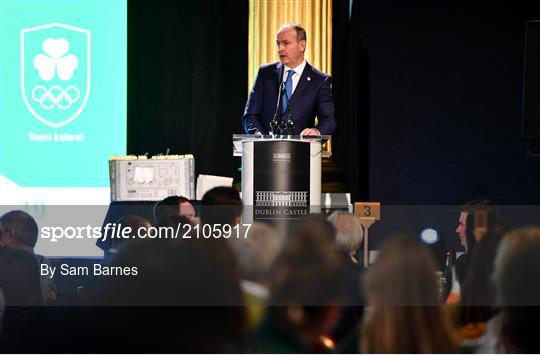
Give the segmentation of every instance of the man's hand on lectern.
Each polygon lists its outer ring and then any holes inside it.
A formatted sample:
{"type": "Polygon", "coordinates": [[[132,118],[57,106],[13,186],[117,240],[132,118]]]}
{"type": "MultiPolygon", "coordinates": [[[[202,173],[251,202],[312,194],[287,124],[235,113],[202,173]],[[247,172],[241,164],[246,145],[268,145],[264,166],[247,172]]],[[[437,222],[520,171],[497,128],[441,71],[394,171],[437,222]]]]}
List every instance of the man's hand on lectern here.
{"type": "Polygon", "coordinates": [[[319,136],[320,134],[320,133],[317,129],[313,128],[307,128],[303,130],[300,135],[303,136],[319,136]]]}

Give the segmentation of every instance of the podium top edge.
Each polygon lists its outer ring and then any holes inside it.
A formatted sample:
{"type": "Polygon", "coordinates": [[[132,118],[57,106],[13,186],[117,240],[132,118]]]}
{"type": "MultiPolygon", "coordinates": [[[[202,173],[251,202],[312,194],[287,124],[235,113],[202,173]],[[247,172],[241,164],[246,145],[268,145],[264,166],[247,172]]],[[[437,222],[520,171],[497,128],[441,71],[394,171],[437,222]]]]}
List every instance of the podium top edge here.
{"type": "Polygon", "coordinates": [[[331,139],[331,135],[304,136],[296,135],[264,135],[242,134],[233,134],[233,140],[295,140],[304,141],[323,140],[327,140],[331,139]]]}

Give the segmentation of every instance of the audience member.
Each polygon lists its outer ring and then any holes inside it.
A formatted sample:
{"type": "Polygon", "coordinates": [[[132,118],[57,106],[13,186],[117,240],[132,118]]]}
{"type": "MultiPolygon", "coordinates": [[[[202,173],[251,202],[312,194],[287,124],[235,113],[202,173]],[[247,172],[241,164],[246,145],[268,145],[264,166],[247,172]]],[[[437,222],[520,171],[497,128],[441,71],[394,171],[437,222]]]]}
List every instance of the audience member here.
{"type": "Polygon", "coordinates": [[[361,351],[365,353],[455,353],[458,349],[451,335],[450,329],[438,304],[439,294],[436,276],[435,263],[429,251],[424,248],[414,238],[396,237],[389,241],[379,254],[375,262],[364,278],[364,288],[368,303],[371,307],[361,338],[361,351]]]}
{"type": "Polygon", "coordinates": [[[498,305],[503,309],[499,319],[499,349],[494,349],[500,352],[511,353],[540,353],[540,343],[538,339],[536,325],[540,316],[540,286],[537,280],[540,270],[540,227],[530,227],[516,230],[507,234],[501,243],[495,262],[494,280],[496,285],[498,305]]]}
{"type": "MultiPolygon", "coordinates": [[[[43,264],[50,268],[52,263],[44,256],[35,254],[34,249],[38,239],[39,230],[34,218],[25,212],[18,210],[14,210],[5,214],[0,218],[2,239],[3,245],[32,254],[39,269],[43,264]]],[[[45,303],[56,301],[56,290],[53,279],[46,275],[41,275],[39,281],[41,290],[42,298],[45,303]]]]}
{"type": "Polygon", "coordinates": [[[43,299],[41,293],[39,281],[39,272],[34,257],[27,252],[0,246],[0,287],[3,291],[7,306],[38,306],[43,303],[43,299]]]}
{"type": "Polygon", "coordinates": [[[112,241],[112,248],[107,251],[104,255],[103,264],[106,265],[110,263],[110,259],[117,253],[120,247],[128,243],[135,241],[141,237],[141,233],[147,234],[149,229],[153,226],[147,219],[137,215],[127,215],[120,218],[115,224],[119,226],[123,236],[123,231],[129,232],[127,234],[128,238],[114,238],[112,241]]]}
{"type": "Polygon", "coordinates": [[[233,227],[241,223],[241,219],[243,204],[239,194],[237,191],[230,187],[221,186],[223,187],[216,187],[206,192],[201,201],[202,208],[201,215],[201,223],[204,225],[208,225],[213,229],[219,226],[228,225],[233,227]]]}
{"type": "Polygon", "coordinates": [[[248,280],[263,285],[267,285],[270,274],[270,269],[274,261],[281,250],[284,242],[284,238],[278,235],[275,229],[269,225],[261,222],[254,222],[250,227],[246,236],[240,236],[240,238],[230,238],[229,241],[238,261],[243,280],[248,280]]]}
{"type": "Polygon", "coordinates": [[[3,329],[3,322],[5,305],[5,301],[2,290],[0,287],[0,351],[5,353],[12,352],[12,351],[9,347],[9,343],[4,334],[3,329]]]}
{"type": "Polygon", "coordinates": [[[363,264],[359,263],[357,259],[358,252],[363,240],[363,231],[362,226],[358,217],[349,212],[341,211],[335,211],[328,218],[336,230],[336,246],[342,257],[345,267],[344,278],[346,282],[345,293],[346,298],[343,304],[342,312],[342,316],[339,323],[333,333],[334,338],[339,342],[343,343],[350,346],[350,351],[356,350],[357,345],[349,340],[357,341],[357,324],[361,321],[363,314],[365,301],[363,296],[360,291],[360,287],[364,270],[363,264]]]}
{"type": "MultiPolygon", "coordinates": [[[[6,309],[3,322],[3,330],[6,338],[12,339],[16,341],[23,340],[25,336],[25,331],[35,318],[39,308],[43,303],[39,279],[39,273],[35,258],[29,253],[25,251],[13,249],[8,247],[0,246],[0,288],[3,292],[5,300],[6,309]]],[[[1,234],[0,239],[3,239],[3,230],[0,225],[1,234]]]]}
{"type": "Polygon", "coordinates": [[[187,218],[196,222],[196,212],[194,207],[190,200],[182,196],[169,196],[155,204],[153,212],[154,216],[154,223],[158,223],[161,218],[167,217],[171,215],[178,216],[182,216],[187,218]]]}
{"type": "MultiPolygon", "coordinates": [[[[167,345],[166,349],[176,349],[172,352],[239,352],[242,348],[245,326],[244,304],[240,287],[239,273],[235,258],[226,240],[197,238],[192,235],[191,239],[134,242],[121,248],[112,260],[111,267],[137,268],[137,275],[108,278],[103,278],[100,283],[95,301],[96,306],[115,306],[121,309],[130,309],[130,313],[121,311],[110,315],[107,328],[116,331],[119,337],[130,339],[131,347],[125,351],[156,351],[155,343],[167,345]],[[145,336],[133,340],[133,329],[145,336]],[[158,324],[170,324],[163,327],[158,324]]],[[[169,216],[168,222],[160,225],[176,228],[186,222],[186,218],[169,216]]]]}
{"type": "Polygon", "coordinates": [[[39,282],[39,271],[34,257],[27,252],[0,246],[0,287],[4,291],[4,295],[6,300],[6,305],[11,306],[38,306],[43,304],[43,299],[39,282]]]}
{"type": "Polygon", "coordinates": [[[497,249],[503,237],[502,233],[488,232],[480,241],[477,245],[472,255],[467,278],[461,290],[461,300],[458,308],[457,317],[454,321],[456,328],[456,338],[460,341],[468,341],[473,340],[478,341],[484,334],[486,330],[486,324],[495,314],[495,301],[496,295],[494,285],[492,281],[492,276],[497,249]]]}
{"type": "MultiPolygon", "coordinates": [[[[102,264],[100,270],[106,274],[99,276],[96,287],[86,290],[83,299],[84,306],[66,307],[48,307],[32,320],[32,327],[27,332],[25,341],[17,344],[19,352],[39,353],[46,349],[51,352],[64,353],[80,348],[89,353],[159,352],[163,353],[180,352],[186,338],[177,334],[188,334],[189,330],[184,330],[187,320],[197,312],[199,306],[181,313],[170,290],[178,290],[177,267],[171,260],[176,247],[182,241],[171,239],[146,239],[129,239],[120,246],[116,253],[111,254],[108,262],[102,264]],[[133,251],[126,254],[125,249],[133,251]]],[[[186,218],[178,216],[170,216],[176,227],[176,222],[189,223],[186,218]]],[[[181,264],[185,273],[192,269],[195,274],[198,270],[190,265],[181,264]]],[[[205,310],[200,312],[203,319],[212,320],[210,312],[205,310]]],[[[205,327],[199,323],[192,323],[200,329],[205,327]]],[[[183,258],[182,254],[176,254],[178,258],[183,258]]]]}
{"type": "Polygon", "coordinates": [[[3,292],[1,288],[0,289],[0,337],[3,332],[3,321],[5,305],[5,301],[3,292]]]}
{"type": "Polygon", "coordinates": [[[283,244],[284,238],[278,235],[274,228],[264,223],[258,222],[254,222],[250,227],[245,238],[243,235],[239,238],[232,238],[228,239],[238,261],[242,277],[241,286],[244,293],[247,308],[248,324],[249,329],[253,329],[259,324],[263,317],[266,304],[268,300],[269,294],[268,285],[269,287],[270,269],[277,256],[281,250],[283,244]]]}
{"type": "Polygon", "coordinates": [[[254,335],[254,343],[255,351],[277,353],[285,352],[290,353],[327,351],[333,349],[333,343],[329,337],[340,316],[340,309],[339,305],[342,300],[343,284],[343,264],[334,246],[335,234],[333,227],[327,221],[317,218],[307,218],[298,222],[296,227],[273,266],[270,290],[270,300],[266,318],[254,335]]]}
{"type": "Polygon", "coordinates": [[[342,211],[335,211],[328,217],[328,221],[330,221],[336,230],[336,244],[338,249],[347,255],[351,262],[358,265],[357,254],[363,239],[363,230],[359,219],[351,213],[342,211]]]}
{"type": "Polygon", "coordinates": [[[503,233],[500,219],[500,215],[497,206],[491,201],[486,198],[481,200],[475,200],[468,202],[463,206],[460,214],[458,226],[456,230],[461,244],[465,249],[465,253],[458,257],[456,261],[456,269],[457,279],[460,285],[464,285],[466,280],[468,270],[471,256],[480,240],[487,232],[503,233]],[[478,223],[485,223],[485,226],[475,225],[478,223]]]}

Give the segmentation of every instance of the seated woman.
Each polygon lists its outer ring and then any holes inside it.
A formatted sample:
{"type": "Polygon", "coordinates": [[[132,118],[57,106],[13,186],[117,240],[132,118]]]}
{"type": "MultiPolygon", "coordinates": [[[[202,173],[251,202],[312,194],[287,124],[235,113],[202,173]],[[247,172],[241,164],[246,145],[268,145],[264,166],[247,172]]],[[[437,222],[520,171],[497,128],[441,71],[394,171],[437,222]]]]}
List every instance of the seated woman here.
{"type": "Polygon", "coordinates": [[[414,238],[395,237],[382,249],[373,266],[367,273],[364,279],[364,290],[368,304],[371,308],[368,313],[366,325],[361,336],[361,352],[366,353],[456,353],[458,349],[452,337],[449,327],[438,303],[439,295],[436,276],[435,264],[428,250],[424,249],[414,238]]]}
{"type": "Polygon", "coordinates": [[[334,247],[335,231],[328,221],[312,217],[299,221],[292,235],[277,258],[271,273],[269,306],[267,308],[266,317],[253,336],[253,351],[259,353],[315,353],[328,352],[334,350],[334,343],[330,336],[340,317],[343,289],[343,266],[340,256],[334,247]]]}
{"type": "Polygon", "coordinates": [[[477,245],[472,255],[469,267],[468,276],[461,290],[461,299],[457,307],[452,306],[447,306],[448,313],[452,316],[455,329],[455,335],[458,341],[465,346],[469,344],[472,346],[480,345],[487,328],[487,322],[495,315],[496,311],[494,307],[495,301],[495,290],[491,278],[494,267],[494,262],[498,247],[503,237],[502,233],[488,232],[477,245]]]}

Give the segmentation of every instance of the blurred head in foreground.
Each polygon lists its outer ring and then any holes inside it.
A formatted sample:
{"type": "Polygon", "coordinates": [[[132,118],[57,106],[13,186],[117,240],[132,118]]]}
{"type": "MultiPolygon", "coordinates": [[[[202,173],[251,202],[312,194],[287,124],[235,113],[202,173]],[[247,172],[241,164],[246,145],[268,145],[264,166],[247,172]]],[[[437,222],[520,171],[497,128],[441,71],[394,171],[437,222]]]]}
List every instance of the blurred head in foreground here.
{"type": "Polygon", "coordinates": [[[158,223],[161,219],[172,215],[185,217],[191,220],[196,217],[196,213],[193,205],[190,200],[182,196],[169,196],[155,204],[153,214],[154,212],[154,222],[158,223]]]}
{"type": "Polygon", "coordinates": [[[240,238],[230,238],[229,242],[238,260],[243,280],[244,279],[263,284],[267,284],[270,276],[270,271],[271,267],[282,248],[284,242],[284,238],[277,234],[276,230],[272,227],[264,223],[258,222],[254,222],[250,227],[245,238],[242,234],[240,238]]]}
{"type": "Polygon", "coordinates": [[[371,353],[441,353],[456,352],[457,348],[453,340],[448,326],[438,302],[439,294],[434,261],[429,251],[422,247],[416,239],[398,236],[389,241],[379,254],[374,264],[367,274],[364,280],[364,290],[368,303],[372,308],[362,335],[361,348],[362,352],[371,353]]]}
{"type": "Polygon", "coordinates": [[[359,218],[352,214],[352,213],[340,211],[335,211],[330,215],[328,219],[332,224],[336,231],[336,244],[339,250],[348,253],[353,263],[357,263],[356,256],[357,253],[363,240],[363,230],[359,218]]]}
{"type": "Polygon", "coordinates": [[[213,230],[217,225],[224,226],[222,225],[235,226],[241,222],[241,217],[243,204],[239,194],[237,191],[230,187],[220,186],[222,187],[216,187],[206,192],[201,201],[202,208],[201,215],[201,223],[204,225],[209,225],[213,230]]]}
{"type": "Polygon", "coordinates": [[[335,326],[340,316],[340,304],[343,293],[343,265],[341,259],[334,246],[335,232],[331,224],[323,219],[309,217],[298,222],[291,238],[287,241],[272,270],[270,305],[274,306],[269,309],[269,317],[275,326],[279,334],[289,341],[298,344],[312,351],[320,346],[321,337],[330,333],[335,326]]]}
{"type": "Polygon", "coordinates": [[[540,227],[530,227],[516,230],[507,234],[502,242],[496,257],[494,273],[493,277],[496,285],[498,305],[503,309],[500,339],[505,352],[514,353],[538,353],[540,349],[536,327],[540,314],[540,286],[537,280],[540,273],[540,227]]]}
{"type": "MultiPolygon", "coordinates": [[[[130,306],[130,318],[116,319],[122,327],[117,327],[129,335],[136,331],[142,334],[149,332],[159,341],[176,344],[179,351],[194,352],[238,352],[245,331],[243,301],[238,270],[234,256],[225,239],[212,239],[196,238],[192,235],[192,239],[187,239],[138,241],[122,247],[112,260],[111,267],[128,268],[137,267],[137,275],[123,276],[103,277],[98,290],[95,304],[99,306],[115,306],[120,309],[130,306]],[[174,324],[174,327],[153,324],[148,318],[147,314],[157,317],[162,324],[174,324]]],[[[186,222],[185,218],[177,216],[178,221],[170,221],[169,226],[174,227],[186,222]]]]}

